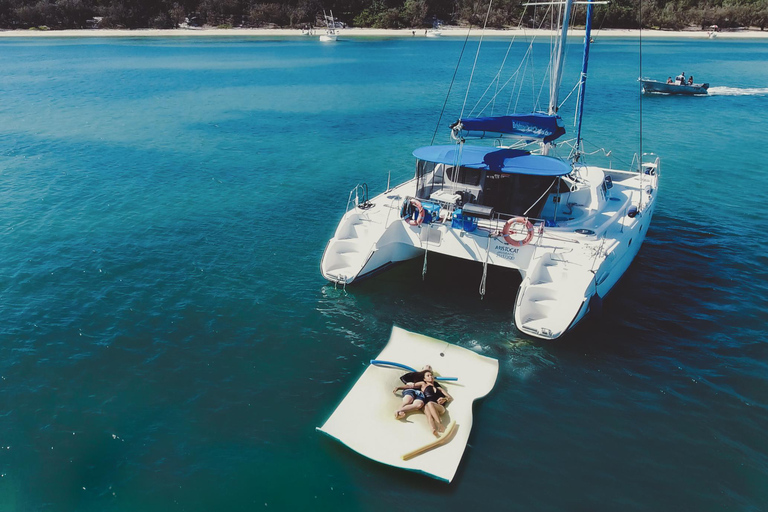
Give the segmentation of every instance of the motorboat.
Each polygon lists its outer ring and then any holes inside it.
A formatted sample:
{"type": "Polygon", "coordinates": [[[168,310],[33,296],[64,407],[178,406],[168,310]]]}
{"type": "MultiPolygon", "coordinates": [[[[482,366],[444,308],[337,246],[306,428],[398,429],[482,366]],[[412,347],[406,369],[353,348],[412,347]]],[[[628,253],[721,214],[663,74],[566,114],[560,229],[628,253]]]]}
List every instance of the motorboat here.
{"type": "Polygon", "coordinates": [[[461,116],[450,126],[451,144],[432,145],[415,149],[415,177],[370,198],[367,185],[359,183],[348,195],[347,208],[325,250],[320,264],[323,277],[337,285],[347,286],[382,272],[398,262],[423,257],[425,273],[430,252],[476,262],[484,268],[478,291],[485,294],[489,266],[518,270],[522,280],[516,292],[514,323],[523,334],[542,339],[557,339],[578,324],[589,312],[600,308],[602,299],[614,287],[635,258],[647,234],[655,208],[661,164],[656,154],[637,154],[627,169],[618,169],[588,162],[581,134],[593,5],[600,2],[587,2],[587,23],[582,70],[575,85],[579,92],[575,110],[578,117],[575,141],[554,143],[567,132],[558,111],[569,16],[574,0],[552,3],[559,12],[560,28],[550,64],[549,106],[546,112],[461,116]],[[557,155],[560,147],[570,148],[568,155],[557,155]]]}
{"type": "Polygon", "coordinates": [[[708,95],[709,83],[694,84],[690,84],[667,83],[650,79],[642,78],[638,80],[642,83],[642,88],[644,93],[652,93],[674,95],[708,95]]]}

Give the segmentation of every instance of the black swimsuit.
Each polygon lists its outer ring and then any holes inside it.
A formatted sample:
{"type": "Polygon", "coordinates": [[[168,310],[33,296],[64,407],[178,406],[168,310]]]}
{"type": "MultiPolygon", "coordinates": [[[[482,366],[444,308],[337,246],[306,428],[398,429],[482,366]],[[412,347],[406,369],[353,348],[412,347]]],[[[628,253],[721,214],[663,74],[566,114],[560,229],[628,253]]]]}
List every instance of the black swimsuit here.
{"type": "Polygon", "coordinates": [[[424,389],[423,393],[425,398],[424,400],[425,404],[431,402],[437,402],[439,398],[445,397],[440,389],[438,384],[433,385],[427,385],[424,389]]]}

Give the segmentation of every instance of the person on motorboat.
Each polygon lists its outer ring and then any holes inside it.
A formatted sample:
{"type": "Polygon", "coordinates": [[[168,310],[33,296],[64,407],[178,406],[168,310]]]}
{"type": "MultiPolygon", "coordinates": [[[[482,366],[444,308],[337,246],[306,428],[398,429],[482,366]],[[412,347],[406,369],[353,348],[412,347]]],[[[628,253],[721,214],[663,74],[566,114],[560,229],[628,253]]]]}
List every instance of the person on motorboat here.
{"type": "Polygon", "coordinates": [[[693,75],[691,75],[688,80],[688,81],[687,85],[691,86],[693,85],[693,81],[694,79],[693,75]]]}
{"type": "Polygon", "coordinates": [[[671,76],[669,77],[668,78],[666,83],[669,84],[674,84],[674,83],[671,76]]]}
{"type": "Polygon", "coordinates": [[[678,85],[685,85],[686,82],[685,73],[683,72],[675,78],[675,83],[678,85]]]}

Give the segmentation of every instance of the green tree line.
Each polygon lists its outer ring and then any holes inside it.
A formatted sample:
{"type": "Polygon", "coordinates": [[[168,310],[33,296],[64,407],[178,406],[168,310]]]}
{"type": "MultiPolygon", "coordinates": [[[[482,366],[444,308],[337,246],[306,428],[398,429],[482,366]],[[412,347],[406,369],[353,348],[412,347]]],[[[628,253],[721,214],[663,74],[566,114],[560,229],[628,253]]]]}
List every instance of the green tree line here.
{"type": "MultiPolygon", "coordinates": [[[[487,16],[487,25],[494,28],[525,27],[548,28],[550,19],[546,7],[526,8],[522,5],[528,0],[495,0],[489,13],[487,0],[287,0],[272,2],[260,0],[0,0],[0,29],[152,28],[175,28],[181,25],[224,27],[270,27],[293,28],[325,25],[324,9],[349,26],[383,28],[422,28],[431,26],[436,19],[448,25],[483,25],[487,16]]],[[[595,28],[649,28],[678,30],[689,27],[705,28],[716,24],[722,29],[742,27],[759,27],[762,31],[768,23],[768,0],[642,0],[642,11],[639,0],[613,0],[609,4],[595,7],[595,28]]],[[[581,12],[576,14],[576,24],[583,24],[585,14],[581,12]]]]}

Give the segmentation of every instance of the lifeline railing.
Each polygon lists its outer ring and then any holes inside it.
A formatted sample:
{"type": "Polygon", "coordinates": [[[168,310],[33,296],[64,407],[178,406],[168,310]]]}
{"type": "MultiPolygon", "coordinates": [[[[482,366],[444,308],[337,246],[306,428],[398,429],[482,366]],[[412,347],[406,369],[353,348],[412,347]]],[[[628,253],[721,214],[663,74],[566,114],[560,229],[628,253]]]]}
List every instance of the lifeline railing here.
{"type": "Polygon", "coordinates": [[[367,205],[369,203],[368,198],[368,187],[366,183],[362,183],[356,185],[350,192],[348,198],[346,209],[347,213],[350,209],[350,204],[352,204],[352,208],[359,206],[367,205]],[[352,202],[354,195],[354,203],[352,202]],[[362,196],[362,200],[360,199],[362,196]]]}

